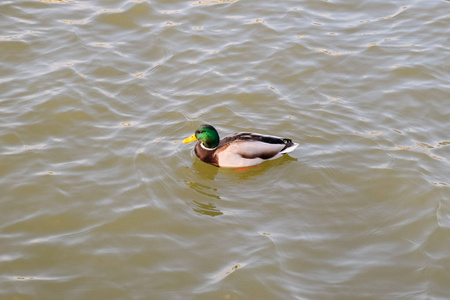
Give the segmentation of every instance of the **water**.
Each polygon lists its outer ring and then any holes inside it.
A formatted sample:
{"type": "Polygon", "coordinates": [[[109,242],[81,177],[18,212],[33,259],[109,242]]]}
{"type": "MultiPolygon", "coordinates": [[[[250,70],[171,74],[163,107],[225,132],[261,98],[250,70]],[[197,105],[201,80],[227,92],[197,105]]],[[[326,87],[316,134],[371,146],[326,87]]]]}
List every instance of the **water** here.
{"type": "Polygon", "coordinates": [[[450,172],[449,39],[449,1],[271,1],[70,1],[66,0],[4,1],[0,5],[0,65],[0,155],[0,299],[449,299],[450,267],[450,172]],[[301,145],[288,156],[242,171],[219,169],[198,161],[192,154],[192,144],[177,144],[203,123],[213,124],[222,136],[243,130],[289,137],[301,145]]]}

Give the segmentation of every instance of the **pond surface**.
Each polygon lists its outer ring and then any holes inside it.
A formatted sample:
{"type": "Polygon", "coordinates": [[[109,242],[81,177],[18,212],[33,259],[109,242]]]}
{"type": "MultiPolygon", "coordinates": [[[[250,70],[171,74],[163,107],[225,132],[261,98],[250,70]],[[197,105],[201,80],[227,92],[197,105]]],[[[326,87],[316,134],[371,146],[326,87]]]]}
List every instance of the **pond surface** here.
{"type": "Polygon", "coordinates": [[[448,299],[450,292],[450,60],[450,2],[437,0],[289,1],[212,0],[208,1],[2,0],[0,7],[0,299],[402,299],[448,299]],[[287,137],[301,144],[294,152],[247,170],[221,169],[202,163],[192,154],[193,144],[179,144],[204,122],[214,125],[222,136],[243,130],[287,137]]]}

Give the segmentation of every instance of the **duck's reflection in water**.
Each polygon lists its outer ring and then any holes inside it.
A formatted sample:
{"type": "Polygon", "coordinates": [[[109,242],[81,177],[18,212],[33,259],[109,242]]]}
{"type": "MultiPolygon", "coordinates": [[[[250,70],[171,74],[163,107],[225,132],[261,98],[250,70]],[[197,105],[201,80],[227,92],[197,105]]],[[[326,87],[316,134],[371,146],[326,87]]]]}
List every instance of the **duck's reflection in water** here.
{"type": "Polygon", "coordinates": [[[269,171],[274,172],[275,177],[278,169],[282,173],[281,165],[298,160],[287,155],[276,161],[272,161],[256,166],[236,169],[220,168],[207,164],[197,159],[194,160],[191,168],[186,167],[191,175],[189,179],[185,181],[185,184],[196,192],[200,196],[195,200],[191,200],[188,204],[194,211],[203,215],[214,216],[224,215],[224,211],[217,207],[217,203],[221,201],[221,189],[232,185],[241,184],[249,180],[253,180],[269,171]]]}

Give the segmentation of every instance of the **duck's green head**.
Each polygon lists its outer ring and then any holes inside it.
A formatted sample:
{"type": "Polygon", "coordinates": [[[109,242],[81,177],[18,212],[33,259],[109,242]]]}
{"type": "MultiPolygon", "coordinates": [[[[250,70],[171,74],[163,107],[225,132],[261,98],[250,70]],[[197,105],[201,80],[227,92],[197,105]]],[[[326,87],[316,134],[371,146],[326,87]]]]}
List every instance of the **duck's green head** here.
{"type": "Polygon", "coordinates": [[[213,126],[205,124],[203,124],[198,128],[192,136],[183,140],[183,143],[189,143],[197,140],[201,141],[204,146],[204,147],[212,149],[218,146],[220,141],[219,136],[216,130],[213,126]]]}

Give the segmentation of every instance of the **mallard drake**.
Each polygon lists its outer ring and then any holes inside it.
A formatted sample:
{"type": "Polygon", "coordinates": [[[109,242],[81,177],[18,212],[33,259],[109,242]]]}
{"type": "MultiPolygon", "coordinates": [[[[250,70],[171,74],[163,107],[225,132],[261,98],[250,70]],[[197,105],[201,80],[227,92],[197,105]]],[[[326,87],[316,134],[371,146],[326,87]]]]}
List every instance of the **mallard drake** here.
{"type": "Polygon", "coordinates": [[[183,140],[183,143],[189,143],[194,141],[198,141],[194,149],[196,156],[204,162],[220,167],[237,168],[257,165],[265,161],[275,159],[295,149],[299,143],[293,143],[291,139],[283,138],[274,136],[264,135],[256,133],[242,132],[229,135],[220,140],[216,130],[212,125],[202,124],[195,132],[192,136],[183,140]]]}

